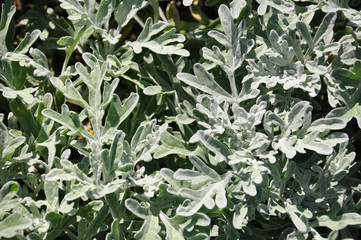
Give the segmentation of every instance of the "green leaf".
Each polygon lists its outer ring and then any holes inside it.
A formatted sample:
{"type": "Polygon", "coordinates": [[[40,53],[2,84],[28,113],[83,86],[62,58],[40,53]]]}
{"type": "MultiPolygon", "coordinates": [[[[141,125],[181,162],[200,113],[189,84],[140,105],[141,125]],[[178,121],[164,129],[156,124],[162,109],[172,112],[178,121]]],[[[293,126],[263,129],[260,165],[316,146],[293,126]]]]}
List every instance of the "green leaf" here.
{"type": "Polygon", "coordinates": [[[7,147],[3,150],[1,158],[3,159],[0,159],[4,162],[8,160],[14,154],[15,150],[23,144],[26,140],[27,139],[23,136],[19,136],[9,141],[7,147]]]}
{"type": "Polygon", "coordinates": [[[195,152],[196,148],[188,144],[185,144],[182,140],[166,131],[162,133],[161,142],[163,143],[157,148],[154,154],[154,158],[157,159],[162,158],[166,156],[171,154],[175,154],[187,156],[195,152]]]}
{"type": "Polygon", "coordinates": [[[245,193],[251,196],[256,196],[257,192],[256,184],[250,179],[248,181],[244,182],[242,182],[242,188],[245,193]]]}
{"type": "Polygon", "coordinates": [[[84,12],[84,8],[82,6],[78,1],[72,0],[60,0],[61,4],[60,6],[64,9],[69,9],[74,10],[80,13],[84,12]]]}
{"type": "Polygon", "coordinates": [[[111,84],[107,83],[109,82],[104,82],[104,88],[102,97],[102,101],[103,109],[106,109],[108,105],[109,105],[111,101],[115,91],[117,88],[119,83],[119,79],[117,78],[113,80],[111,84]]]}
{"type": "Polygon", "coordinates": [[[61,92],[63,93],[65,97],[73,101],[77,104],[84,108],[87,108],[88,106],[87,102],[83,99],[79,92],[74,86],[73,82],[69,79],[68,78],[65,82],[65,86],[63,83],[59,78],[53,77],[50,80],[53,85],[61,92]]]}
{"type": "Polygon", "coordinates": [[[114,14],[115,20],[118,24],[120,28],[122,28],[128,24],[130,20],[134,17],[139,10],[147,6],[148,2],[144,0],[124,0],[122,1],[121,1],[116,10],[114,14]]]}
{"type": "Polygon", "coordinates": [[[125,206],[138,217],[144,219],[145,219],[148,217],[149,211],[148,213],[148,208],[144,207],[141,206],[138,201],[137,201],[133,199],[127,199],[125,203],[125,206]]]}
{"type": "Polygon", "coordinates": [[[307,219],[303,216],[300,217],[295,213],[293,208],[296,208],[296,206],[292,206],[292,205],[286,203],[285,206],[287,212],[296,228],[302,233],[305,233],[309,231],[309,224],[307,219]]]}
{"type": "Polygon", "coordinates": [[[79,117],[75,112],[69,111],[69,109],[67,105],[63,104],[61,113],[58,113],[53,110],[49,109],[44,109],[42,112],[43,115],[61,124],[71,131],[68,135],[73,135],[80,134],[84,137],[90,140],[94,139],[94,136],[87,131],[81,123],[79,117]]]}
{"type": "Polygon", "coordinates": [[[221,179],[221,178],[216,171],[209,167],[199,158],[193,155],[191,155],[190,154],[189,159],[194,166],[195,166],[198,171],[203,173],[208,176],[215,181],[220,181],[221,179]]]}
{"type": "Polygon", "coordinates": [[[160,212],[160,218],[165,225],[166,227],[167,236],[166,234],[166,240],[185,240],[181,228],[180,230],[178,225],[172,225],[172,224],[169,218],[162,212],[160,212]]]}
{"type": "Polygon", "coordinates": [[[110,178],[114,176],[114,171],[118,168],[118,164],[121,160],[123,155],[124,141],[125,134],[124,133],[120,131],[115,136],[110,149],[110,153],[107,149],[103,150],[102,154],[102,158],[106,174],[105,178],[106,182],[110,180],[110,178]],[[107,156],[103,158],[103,155],[107,155],[107,156]]]}
{"type": "Polygon", "coordinates": [[[9,136],[7,128],[4,123],[0,122],[0,156],[2,156],[2,153],[3,151],[6,147],[8,143],[9,136]]]}
{"type": "Polygon", "coordinates": [[[1,205],[4,204],[6,204],[6,201],[8,201],[14,197],[17,193],[19,189],[19,185],[18,183],[13,181],[10,181],[6,183],[1,187],[0,194],[0,201],[1,205]]]}
{"type": "MultiPolygon", "coordinates": [[[[91,178],[86,175],[78,166],[73,164],[68,160],[64,159],[60,161],[60,163],[63,168],[62,169],[56,168],[51,169],[47,175],[46,173],[45,179],[48,181],[55,181],[59,180],[64,181],[76,180],[85,185],[89,185],[89,188],[92,187],[92,182],[91,178]]],[[[77,188],[77,186],[74,187],[77,188]]]]}
{"type": "Polygon", "coordinates": [[[19,62],[20,66],[28,68],[32,67],[35,68],[33,74],[37,77],[51,77],[52,73],[50,72],[49,67],[47,63],[47,59],[44,63],[44,60],[45,54],[41,53],[41,51],[37,49],[30,48],[29,54],[30,52],[31,57],[25,55],[12,52],[8,52],[3,59],[10,61],[19,62]]]}
{"type": "Polygon", "coordinates": [[[109,67],[109,69],[114,77],[117,77],[122,75],[128,71],[132,63],[131,61],[133,57],[134,54],[132,50],[129,50],[123,54],[120,58],[118,58],[114,55],[109,55],[107,56],[107,60],[109,67]]]}
{"type": "Polygon", "coordinates": [[[30,227],[32,225],[32,221],[30,218],[21,216],[21,214],[19,213],[13,213],[0,222],[0,237],[12,238],[13,237],[18,234],[21,234],[21,231],[25,229],[30,227]]]}
{"type": "Polygon", "coordinates": [[[10,108],[19,121],[21,125],[24,129],[26,134],[30,135],[31,134],[35,137],[37,137],[39,133],[40,128],[39,124],[35,121],[34,116],[31,111],[27,109],[21,101],[14,100],[10,102],[10,108]]]}
{"type": "Polygon", "coordinates": [[[228,147],[217,139],[208,134],[203,131],[198,131],[197,134],[198,136],[200,141],[210,150],[216,154],[215,158],[218,162],[227,161],[228,155],[229,157],[232,153],[228,147]]]}
{"type": "Polygon", "coordinates": [[[125,100],[123,104],[121,102],[118,96],[114,94],[112,101],[111,101],[107,116],[105,122],[104,131],[102,139],[102,141],[107,141],[114,138],[115,133],[116,134],[118,126],[132,113],[137,104],[139,99],[139,95],[135,93],[131,93],[131,95],[125,100]]]}
{"type": "Polygon", "coordinates": [[[302,125],[305,121],[305,123],[310,121],[312,119],[307,119],[310,117],[307,113],[312,109],[312,106],[306,101],[300,101],[293,106],[291,110],[288,114],[285,123],[281,125],[282,131],[281,137],[287,136],[293,131],[299,129],[302,125]]]}
{"type": "MultiPolygon", "coordinates": [[[[64,197],[65,200],[68,201],[72,201],[81,197],[86,196],[87,191],[91,189],[92,185],[86,185],[81,183],[77,184],[76,185],[75,183],[71,185],[71,189],[64,197]]],[[[49,174],[48,179],[52,176],[50,175],[49,174]]]]}
{"type": "Polygon", "coordinates": [[[0,79],[5,83],[7,87],[11,88],[13,90],[22,90],[26,81],[26,69],[20,66],[19,63],[15,62],[9,62],[1,59],[1,63],[2,67],[0,69],[0,79]]]}
{"type": "Polygon", "coordinates": [[[63,46],[68,46],[73,44],[74,42],[74,38],[70,36],[63,36],[65,37],[61,37],[57,42],[58,45],[63,46]]]}
{"type": "Polygon", "coordinates": [[[37,40],[41,33],[40,30],[36,29],[31,34],[27,33],[26,34],[22,41],[19,44],[14,51],[14,53],[23,54],[27,53],[29,49],[35,42],[37,40]]]}
{"type": "Polygon", "coordinates": [[[96,14],[96,18],[95,21],[98,26],[100,26],[106,22],[107,21],[108,21],[111,16],[112,12],[112,1],[110,0],[102,0],[100,4],[98,10],[96,14]]]}
{"type": "Polygon", "coordinates": [[[296,25],[296,27],[298,31],[306,42],[307,42],[309,46],[308,47],[312,49],[313,47],[313,40],[309,30],[307,26],[304,22],[297,22],[296,25]]]}
{"type": "Polygon", "coordinates": [[[248,206],[245,204],[237,204],[234,212],[233,219],[233,223],[232,221],[233,226],[237,229],[241,229],[245,226],[245,222],[247,222],[246,218],[247,216],[248,210],[248,206]]]}
{"type": "Polygon", "coordinates": [[[52,240],[57,238],[63,231],[62,224],[64,219],[60,214],[53,212],[49,212],[45,215],[45,219],[51,224],[52,228],[52,230],[47,233],[45,239],[48,240],[52,240]]]}
{"type": "Polygon", "coordinates": [[[83,239],[90,239],[94,236],[99,232],[106,229],[106,224],[105,226],[104,221],[107,216],[109,212],[109,207],[106,205],[104,205],[97,213],[95,217],[90,223],[86,229],[85,233],[86,235],[87,236],[83,239]]]}
{"type": "Polygon", "coordinates": [[[145,95],[149,95],[150,96],[158,94],[162,92],[162,87],[160,86],[148,86],[150,87],[146,87],[143,92],[144,92],[145,95]]]}
{"type": "Polygon", "coordinates": [[[28,88],[21,90],[14,90],[10,88],[6,87],[0,83],[0,91],[4,92],[3,93],[3,96],[8,99],[15,99],[19,96],[25,103],[29,104],[29,105],[33,103],[34,99],[33,94],[31,94],[37,90],[37,88],[28,88]]]}
{"type": "Polygon", "coordinates": [[[155,208],[152,212],[149,207],[144,207],[139,204],[139,202],[133,199],[130,198],[125,201],[125,205],[129,211],[133,213],[138,217],[145,220],[141,228],[135,235],[135,239],[148,240],[156,239],[159,240],[162,238],[158,235],[158,233],[161,229],[159,225],[159,219],[158,215],[154,215],[152,214],[156,214],[157,210],[155,208]]]}
{"type": "Polygon", "coordinates": [[[361,76],[357,76],[356,74],[349,70],[348,69],[340,68],[341,69],[336,69],[333,71],[331,76],[337,80],[340,83],[341,87],[345,87],[349,86],[354,87],[358,87],[361,83],[361,76]]]}
{"type": "Polygon", "coordinates": [[[354,69],[355,75],[359,77],[360,79],[361,77],[361,60],[356,60],[354,64],[354,69]]]}
{"type": "Polygon", "coordinates": [[[298,141],[296,146],[299,147],[305,148],[311,150],[312,150],[322,155],[327,155],[331,154],[333,150],[332,146],[326,142],[322,142],[318,137],[319,133],[318,131],[315,131],[305,136],[303,139],[299,140],[298,141]]]}
{"type": "Polygon", "coordinates": [[[170,219],[167,215],[160,211],[160,218],[166,227],[166,233],[167,231],[166,240],[179,239],[205,239],[205,234],[201,232],[201,227],[205,227],[210,225],[210,218],[205,214],[201,213],[197,213],[190,217],[185,217],[177,215],[171,218],[170,219]]]}
{"type": "Polygon", "coordinates": [[[331,12],[327,14],[326,15],[323,19],[322,22],[317,31],[315,34],[313,41],[314,41],[314,46],[317,46],[321,41],[333,28],[334,27],[337,15],[337,13],[335,12],[331,12]]]}
{"type": "Polygon", "coordinates": [[[84,66],[80,63],[79,62],[75,64],[75,68],[76,68],[80,76],[80,77],[88,87],[89,89],[93,89],[99,91],[100,93],[100,87],[103,81],[106,72],[107,66],[107,62],[105,62],[101,64],[98,60],[93,54],[89,53],[84,53],[82,56],[87,65],[91,68],[91,70],[90,75],[84,66]]]}
{"type": "Polygon", "coordinates": [[[260,0],[258,1],[260,4],[258,8],[257,7],[257,12],[259,15],[263,15],[266,13],[267,7],[268,6],[270,6],[278,10],[283,13],[292,11],[294,9],[294,5],[292,3],[282,0],[278,1],[274,0],[260,0]]]}
{"type": "Polygon", "coordinates": [[[44,192],[47,200],[50,206],[48,209],[48,211],[56,211],[59,206],[59,189],[56,182],[46,181],[44,183],[44,192]]]}
{"type": "Polygon", "coordinates": [[[48,138],[46,141],[38,143],[38,146],[46,147],[48,150],[48,158],[47,160],[48,168],[51,169],[53,165],[56,154],[56,145],[60,143],[60,131],[58,130],[55,132],[50,136],[48,138]]]}
{"type": "Polygon", "coordinates": [[[318,119],[314,121],[308,129],[308,131],[316,131],[322,132],[326,130],[338,130],[342,129],[346,127],[346,123],[343,119],[339,118],[326,118],[322,119],[318,119]]]}
{"type": "Polygon", "coordinates": [[[1,56],[6,55],[4,54],[8,52],[7,33],[8,35],[10,25],[13,17],[16,11],[16,6],[12,5],[12,1],[10,0],[5,0],[5,3],[1,4],[2,8],[0,26],[0,54],[1,56]]]}
{"type": "Polygon", "coordinates": [[[353,105],[351,109],[348,107],[343,107],[335,108],[331,111],[328,113],[327,117],[331,117],[330,118],[334,117],[338,117],[342,118],[345,122],[349,122],[353,117],[356,118],[359,128],[361,128],[361,106],[358,104],[360,103],[357,103],[353,105]]]}
{"type": "Polygon", "coordinates": [[[107,234],[105,239],[108,240],[121,240],[125,239],[124,235],[120,227],[119,219],[114,219],[114,220],[111,225],[111,231],[107,234]]]}
{"type": "Polygon", "coordinates": [[[197,63],[194,66],[194,74],[196,75],[192,75],[187,73],[178,73],[177,76],[179,79],[189,85],[198,89],[215,97],[216,100],[220,102],[225,101],[233,101],[233,97],[218,84],[211,75],[201,64],[197,63]]]}
{"type": "Polygon", "coordinates": [[[233,39],[237,33],[230,10],[229,9],[226,5],[223,4],[219,7],[218,12],[222,26],[223,26],[223,30],[226,36],[227,36],[227,40],[231,43],[233,42],[233,39]]]}
{"type": "Polygon", "coordinates": [[[231,178],[231,174],[225,174],[220,181],[216,181],[215,183],[206,185],[206,186],[198,190],[196,190],[185,188],[181,188],[178,192],[179,195],[188,199],[183,202],[183,205],[177,208],[177,214],[183,216],[188,217],[193,215],[198,212],[200,208],[204,205],[207,209],[212,209],[216,206],[220,209],[225,208],[227,204],[227,200],[226,195],[225,188],[231,178]],[[216,201],[212,198],[216,195],[216,201]]]}
{"type": "Polygon", "coordinates": [[[351,213],[343,213],[342,215],[334,217],[334,216],[323,215],[319,217],[317,217],[317,220],[311,225],[326,227],[332,230],[340,230],[345,228],[350,225],[360,225],[361,223],[361,215],[353,212],[351,213]]]}
{"type": "Polygon", "coordinates": [[[230,4],[230,10],[233,18],[236,19],[238,18],[241,12],[242,8],[244,8],[247,4],[248,3],[244,0],[233,0],[230,4]]]}
{"type": "Polygon", "coordinates": [[[138,54],[142,52],[142,48],[147,48],[152,51],[159,54],[165,55],[169,54],[173,54],[183,56],[189,56],[189,52],[183,48],[183,44],[180,43],[185,41],[185,37],[180,34],[176,34],[176,29],[172,28],[161,35],[154,38],[154,36],[163,30],[166,26],[165,22],[160,22],[153,24],[152,18],[148,18],[142,31],[139,36],[137,40],[133,42],[127,42],[127,45],[131,46],[134,52],[138,54]]]}

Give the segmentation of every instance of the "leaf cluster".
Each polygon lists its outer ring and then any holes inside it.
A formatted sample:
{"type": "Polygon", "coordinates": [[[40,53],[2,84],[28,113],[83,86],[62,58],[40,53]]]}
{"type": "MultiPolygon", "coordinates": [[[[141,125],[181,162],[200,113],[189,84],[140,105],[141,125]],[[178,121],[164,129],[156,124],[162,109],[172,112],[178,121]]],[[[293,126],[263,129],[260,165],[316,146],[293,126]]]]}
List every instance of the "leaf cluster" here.
{"type": "Polygon", "coordinates": [[[357,239],[360,234],[361,218],[360,144],[361,128],[361,6],[347,0],[313,1],[291,0],[207,0],[203,1],[115,0],[50,0],[22,5],[23,1],[6,1],[1,7],[0,36],[0,219],[0,239],[36,240],[69,239],[75,240],[106,239],[195,239],[357,239]]]}

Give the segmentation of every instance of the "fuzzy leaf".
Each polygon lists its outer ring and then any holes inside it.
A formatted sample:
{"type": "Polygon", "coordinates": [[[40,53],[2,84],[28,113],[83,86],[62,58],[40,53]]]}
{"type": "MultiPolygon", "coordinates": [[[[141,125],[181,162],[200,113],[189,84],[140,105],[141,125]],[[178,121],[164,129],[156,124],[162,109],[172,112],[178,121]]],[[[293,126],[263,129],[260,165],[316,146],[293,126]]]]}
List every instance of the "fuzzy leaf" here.
{"type": "Polygon", "coordinates": [[[30,227],[32,225],[32,221],[30,218],[26,217],[22,217],[20,213],[14,213],[9,216],[4,219],[5,220],[0,221],[0,237],[12,238],[23,230],[30,227]]]}
{"type": "Polygon", "coordinates": [[[230,4],[230,10],[233,18],[236,19],[238,18],[243,7],[244,8],[247,4],[248,3],[244,0],[233,0],[230,4]]]}
{"type": "Polygon", "coordinates": [[[8,44],[6,40],[7,35],[9,31],[10,23],[11,25],[12,18],[16,11],[16,6],[12,4],[11,0],[6,0],[4,1],[6,2],[1,5],[2,10],[1,12],[0,31],[0,54],[1,56],[6,55],[4,54],[8,52],[8,44]]]}
{"type": "Polygon", "coordinates": [[[36,29],[31,34],[27,33],[26,34],[22,41],[19,44],[14,51],[14,52],[19,54],[23,54],[27,53],[29,49],[34,43],[40,35],[41,34],[40,30],[36,29]]]}
{"type": "Polygon", "coordinates": [[[94,137],[94,136],[87,131],[81,123],[79,117],[75,112],[69,111],[69,109],[67,105],[63,104],[61,114],[54,111],[50,109],[44,109],[42,112],[43,115],[61,124],[68,129],[71,130],[70,135],[77,134],[81,133],[80,134],[90,140],[95,138],[94,137]]]}
{"type": "Polygon", "coordinates": [[[186,73],[181,73],[177,74],[177,77],[182,81],[189,85],[209,94],[214,96],[217,100],[218,101],[222,102],[223,101],[232,101],[233,99],[231,95],[220,86],[201,64],[198,63],[194,65],[194,71],[195,75],[193,75],[186,73]]]}
{"type": "Polygon", "coordinates": [[[119,125],[132,113],[137,104],[139,99],[139,95],[133,93],[124,101],[123,105],[121,102],[118,96],[114,94],[112,101],[111,101],[107,116],[105,122],[103,137],[103,141],[106,141],[113,138],[119,125]]]}
{"type": "Polygon", "coordinates": [[[187,217],[194,215],[203,205],[207,208],[212,209],[216,205],[219,209],[226,207],[226,200],[224,188],[228,183],[231,177],[231,174],[226,174],[221,181],[211,184],[199,190],[194,190],[186,188],[182,188],[178,191],[179,195],[192,200],[193,201],[186,200],[183,205],[177,208],[177,214],[187,217]],[[216,201],[214,201],[213,196],[216,195],[216,201]]]}
{"type": "Polygon", "coordinates": [[[183,56],[189,56],[189,52],[181,47],[184,45],[180,43],[185,41],[185,37],[180,34],[176,34],[176,29],[173,28],[159,36],[154,38],[155,34],[156,35],[164,29],[166,25],[164,22],[160,22],[153,24],[152,18],[148,18],[142,31],[137,40],[133,42],[128,42],[127,45],[131,46],[134,52],[138,54],[142,52],[142,48],[147,48],[152,51],[159,54],[165,55],[169,54],[173,54],[183,56]]]}
{"type": "Polygon", "coordinates": [[[0,156],[2,156],[2,153],[3,151],[6,147],[8,143],[9,135],[6,127],[4,123],[0,122],[0,156]]]}
{"type": "Polygon", "coordinates": [[[198,131],[197,134],[198,135],[201,142],[210,150],[216,154],[215,159],[219,162],[225,161],[232,153],[228,147],[221,142],[215,138],[208,134],[203,131],[198,131]]]}
{"type": "Polygon", "coordinates": [[[356,213],[345,213],[341,215],[336,217],[331,216],[323,215],[317,218],[317,221],[314,223],[319,226],[326,227],[332,230],[340,230],[350,225],[360,225],[361,223],[361,215],[360,215],[356,213]]]}
{"type": "Polygon", "coordinates": [[[313,40],[314,41],[314,45],[317,46],[320,42],[333,28],[336,20],[337,15],[335,12],[331,12],[327,14],[326,15],[323,19],[323,20],[316,33],[313,40]]]}
{"type": "Polygon", "coordinates": [[[166,131],[162,133],[162,137],[161,139],[162,143],[157,149],[155,152],[154,157],[156,159],[164,157],[171,154],[177,154],[187,156],[195,152],[195,148],[191,146],[186,144],[180,139],[166,131]]]}
{"type": "Polygon", "coordinates": [[[59,78],[53,77],[50,80],[53,85],[60,91],[64,94],[64,96],[68,98],[73,101],[79,105],[84,108],[87,108],[88,104],[87,103],[82,97],[79,92],[74,86],[73,82],[69,79],[68,78],[65,82],[65,86],[63,83],[59,78]]]}
{"type": "Polygon", "coordinates": [[[127,199],[125,202],[125,206],[133,213],[140,218],[144,219],[144,222],[140,230],[136,233],[135,238],[135,239],[148,240],[156,239],[159,240],[161,239],[158,233],[160,231],[159,220],[158,216],[153,215],[152,211],[148,207],[144,207],[139,204],[139,202],[133,199],[127,199]]]}
{"type": "Polygon", "coordinates": [[[144,0],[124,0],[122,1],[121,1],[116,10],[114,16],[116,21],[121,28],[125,27],[129,22],[136,14],[139,10],[147,6],[148,2],[144,0]]]}

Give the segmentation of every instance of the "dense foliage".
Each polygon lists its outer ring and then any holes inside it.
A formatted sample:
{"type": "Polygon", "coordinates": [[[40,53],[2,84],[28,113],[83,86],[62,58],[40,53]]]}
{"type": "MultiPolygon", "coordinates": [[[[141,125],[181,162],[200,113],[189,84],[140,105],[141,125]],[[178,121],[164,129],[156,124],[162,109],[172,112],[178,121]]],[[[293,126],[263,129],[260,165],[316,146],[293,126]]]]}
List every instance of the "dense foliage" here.
{"type": "Polygon", "coordinates": [[[0,239],[68,239],[77,240],[100,239],[165,239],[170,240],[195,239],[360,239],[361,215],[360,141],[361,133],[361,3],[345,0],[205,0],[162,1],[158,0],[44,0],[40,1],[6,0],[2,7],[0,27],[0,131],[0,239]]]}

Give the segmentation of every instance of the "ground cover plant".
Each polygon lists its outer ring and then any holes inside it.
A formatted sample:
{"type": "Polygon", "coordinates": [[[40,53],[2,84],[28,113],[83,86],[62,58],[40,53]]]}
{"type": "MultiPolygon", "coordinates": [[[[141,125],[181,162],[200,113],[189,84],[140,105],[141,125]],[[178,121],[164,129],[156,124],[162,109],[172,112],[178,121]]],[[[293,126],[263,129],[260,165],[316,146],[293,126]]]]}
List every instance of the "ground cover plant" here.
{"type": "Polygon", "coordinates": [[[185,0],[181,1],[137,0],[46,0],[40,1],[6,0],[1,6],[0,37],[0,170],[0,239],[38,240],[67,239],[77,240],[98,239],[168,239],[360,239],[361,215],[360,142],[361,130],[361,5],[358,1],[338,0],[254,0],[185,0]]]}

